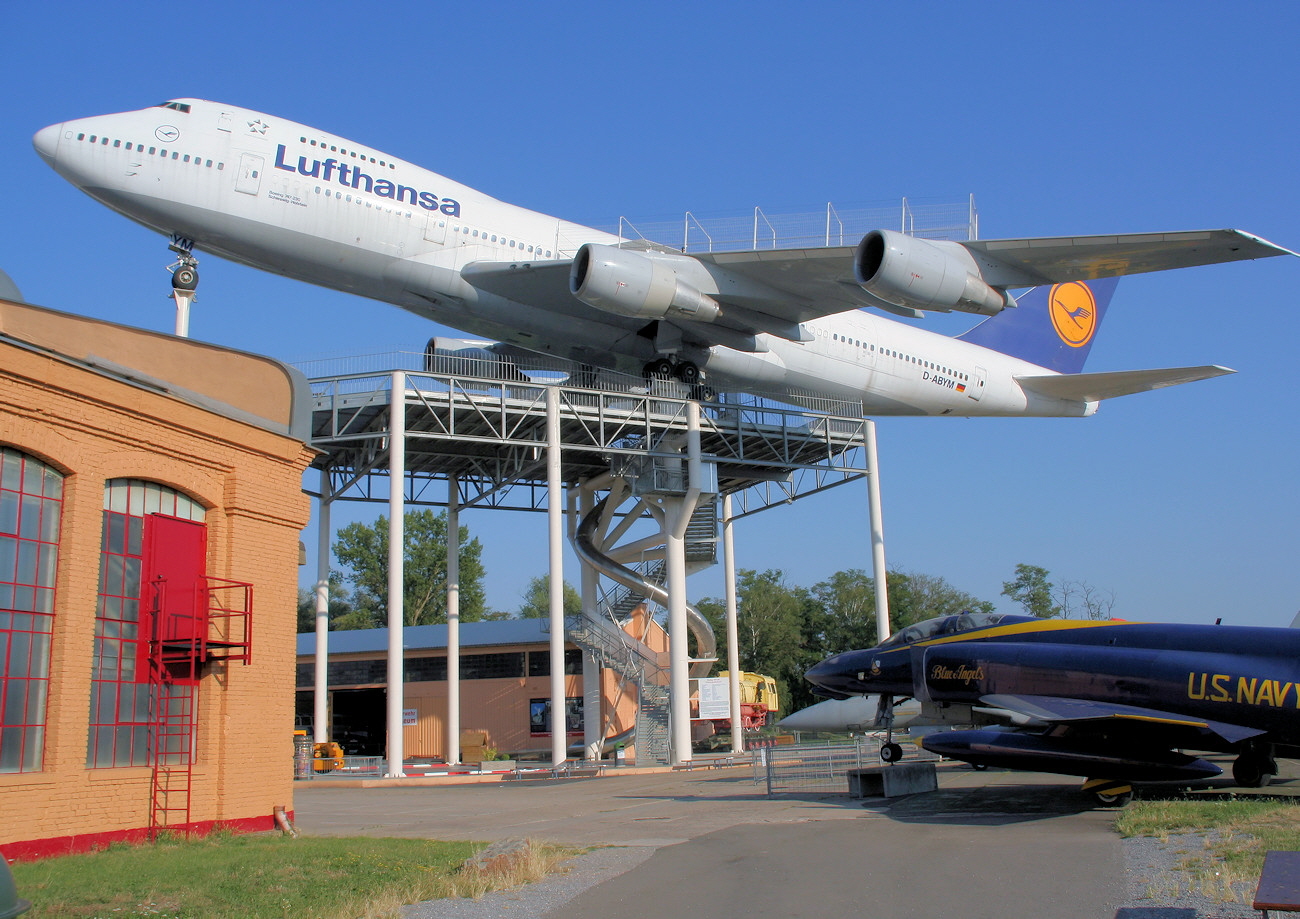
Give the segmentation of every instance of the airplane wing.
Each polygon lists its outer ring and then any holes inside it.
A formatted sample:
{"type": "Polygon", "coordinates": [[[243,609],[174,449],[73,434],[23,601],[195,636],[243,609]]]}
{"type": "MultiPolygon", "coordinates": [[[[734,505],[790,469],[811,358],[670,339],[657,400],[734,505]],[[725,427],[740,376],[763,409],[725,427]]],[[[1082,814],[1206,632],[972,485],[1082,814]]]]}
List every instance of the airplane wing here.
{"type": "MultiPolygon", "coordinates": [[[[818,318],[868,306],[919,319],[923,310],[883,300],[859,286],[854,275],[855,246],[693,253],[685,255],[640,241],[623,249],[657,249],[666,255],[692,260],[754,283],[746,296],[715,294],[723,309],[713,322],[671,320],[692,342],[745,348],[744,337],[768,334],[795,341],[811,338],[801,324],[818,318]]],[[[1235,229],[1170,233],[967,241],[943,245],[961,245],[971,252],[984,283],[1003,290],[1296,253],[1235,229]]],[[[570,260],[539,262],[474,261],[461,269],[461,276],[473,286],[511,300],[577,318],[588,316],[610,323],[610,316],[579,302],[569,290],[570,260]]],[[[624,316],[616,324],[636,329],[646,323],[624,316]]]]}
{"type": "Polygon", "coordinates": [[[1167,233],[968,241],[961,244],[976,254],[983,254],[995,264],[984,269],[984,280],[992,286],[1005,289],[1035,286],[1040,284],[1078,281],[1268,257],[1295,253],[1256,236],[1232,229],[1167,233]]]}
{"type": "Polygon", "coordinates": [[[1129,371],[1070,374],[1028,375],[1014,377],[1023,389],[1048,397],[1076,401],[1095,401],[1172,386],[1234,373],[1231,369],[1216,365],[1207,366],[1129,371]]]}
{"type": "Polygon", "coordinates": [[[1135,706],[1063,697],[995,694],[982,697],[981,703],[1018,714],[1037,723],[1066,726],[1077,731],[1097,729],[1107,725],[1131,728],[1149,742],[1157,737],[1171,747],[1181,746],[1196,747],[1199,740],[1214,739],[1231,744],[1266,732],[1259,729],[1135,706]]]}
{"type": "MultiPolygon", "coordinates": [[[[704,253],[692,256],[698,261],[716,265],[757,281],[773,292],[771,297],[739,299],[718,296],[725,308],[722,315],[713,323],[674,321],[691,340],[703,345],[734,344],[738,335],[770,334],[790,340],[807,340],[811,337],[799,327],[803,322],[872,305],[897,310],[860,288],[853,279],[853,248],[828,248],[748,251],[733,253],[704,253]]],[[[528,263],[483,261],[470,263],[460,270],[463,278],[474,287],[522,303],[564,314],[581,315],[585,313],[611,323],[611,315],[582,304],[569,289],[570,260],[528,263]]],[[[646,321],[626,320],[640,327],[646,321]]]]}

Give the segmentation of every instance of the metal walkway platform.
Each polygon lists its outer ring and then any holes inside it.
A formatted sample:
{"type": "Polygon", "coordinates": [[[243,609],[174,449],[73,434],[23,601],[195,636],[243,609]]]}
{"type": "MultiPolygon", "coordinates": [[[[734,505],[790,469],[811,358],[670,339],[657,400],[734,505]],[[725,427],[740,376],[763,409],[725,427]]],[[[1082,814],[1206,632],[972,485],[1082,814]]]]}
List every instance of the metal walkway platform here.
{"type": "MultiPolygon", "coordinates": [[[[447,488],[431,486],[456,478],[462,495],[460,505],[536,511],[546,507],[547,402],[549,389],[558,395],[563,479],[567,486],[605,474],[646,457],[681,458],[673,435],[686,433],[690,389],[675,381],[646,381],[557,363],[534,369],[486,362],[484,367],[458,367],[456,372],[426,371],[424,354],[400,353],[349,359],[328,374],[323,363],[305,365],[314,392],[312,446],[323,452],[313,465],[329,472],[331,500],[379,501],[388,499],[388,442],[395,403],[403,405],[406,449],[404,493],[408,504],[445,505],[447,488]],[[395,378],[405,392],[398,401],[393,398],[395,378]]],[[[719,493],[736,495],[738,517],[858,478],[866,473],[862,451],[866,422],[857,406],[835,404],[836,411],[815,411],[760,398],[725,394],[701,404],[702,453],[717,466],[719,493]]]]}

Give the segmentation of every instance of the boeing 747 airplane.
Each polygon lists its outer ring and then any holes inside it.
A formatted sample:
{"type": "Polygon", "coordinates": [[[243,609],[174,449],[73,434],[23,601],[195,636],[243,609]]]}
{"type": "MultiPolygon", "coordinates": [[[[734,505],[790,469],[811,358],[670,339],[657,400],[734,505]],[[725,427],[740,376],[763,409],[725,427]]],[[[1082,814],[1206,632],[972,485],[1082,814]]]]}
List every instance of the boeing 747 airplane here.
{"type": "Polygon", "coordinates": [[[1220,366],[1083,374],[1083,364],[1119,275],[1288,254],[1267,241],[1233,230],[1016,240],[928,241],[885,229],[868,233],[857,246],[687,254],[641,240],[633,241],[511,205],[366,145],[267,114],[198,99],[178,99],[151,108],[54,124],[35,134],[35,149],[61,176],[106,206],[168,237],[181,258],[172,283],[183,292],[197,284],[195,249],[286,276],[397,305],[443,324],[529,351],[555,354],[597,367],[636,371],[728,388],[860,402],[868,415],[1088,416],[1100,400],[1230,373],[1220,366]],[[864,311],[864,307],[915,318],[927,311],[963,311],[988,318],[955,339],[864,311]]]}

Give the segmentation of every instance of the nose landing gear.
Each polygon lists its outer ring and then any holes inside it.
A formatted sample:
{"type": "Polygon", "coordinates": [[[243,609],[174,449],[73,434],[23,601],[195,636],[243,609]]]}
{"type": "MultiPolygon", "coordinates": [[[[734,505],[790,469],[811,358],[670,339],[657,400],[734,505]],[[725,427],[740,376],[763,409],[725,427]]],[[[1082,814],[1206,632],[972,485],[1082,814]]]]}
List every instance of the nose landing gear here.
{"type": "Polygon", "coordinates": [[[190,307],[195,297],[199,277],[197,269],[198,262],[192,253],[193,241],[180,237],[174,237],[168,248],[178,256],[178,261],[168,267],[172,272],[172,295],[176,305],[176,319],[175,334],[179,337],[188,337],[190,307]]]}

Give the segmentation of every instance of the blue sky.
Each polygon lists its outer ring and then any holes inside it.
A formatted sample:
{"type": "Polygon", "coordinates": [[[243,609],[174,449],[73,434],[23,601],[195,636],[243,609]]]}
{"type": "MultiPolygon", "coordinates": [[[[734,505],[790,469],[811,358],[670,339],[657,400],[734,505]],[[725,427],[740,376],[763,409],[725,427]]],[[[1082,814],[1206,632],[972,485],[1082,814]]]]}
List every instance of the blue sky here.
{"type": "MultiPolygon", "coordinates": [[[[862,207],[907,196],[953,199],[976,195],[983,238],[1236,227],[1297,249],[1297,5],[1286,3],[789,3],[635,4],[583,3],[166,4],[145,1],[125,7],[6,3],[0,130],[5,219],[0,222],[0,264],[32,303],[170,331],[166,241],[105,210],[57,177],[32,151],[31,134],[53,122],[193,96],[247,106],[354,138],[521,205],[593,225],[705,216],[862,207]]],[[[1300,606],[1295,342],[1289,336],[1300,286],[1300,260],[1285,258],[1123,280],[1090,356],[1089,371],[1219,363],[1239,370],[1235,376],[1108,402],[1092,420],[886,419],[879,426],[887,553],[891,567],[943,576],[960,588],[993,601],[1019,561],[1115,593],[1115,615],[1138,619],[1287,626],[1300,606]]],[[[435,328],[397,309],[205,258],[191,335],[289,360],[420,347],[435,328]]],[[[790,583],[809,586],[842,568],[870,568],[864,485],[853,484],[741,522],[737,534],[740,567],[784,570],[790,583]]],[[[545,516],[468,511],[462,519],[484,543],[490,605],[515,609],[528,579],[546,570],[545,516]]],[[[692,578],[692,597],[721,594],[719,568],[692,578]]]]}

